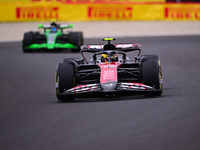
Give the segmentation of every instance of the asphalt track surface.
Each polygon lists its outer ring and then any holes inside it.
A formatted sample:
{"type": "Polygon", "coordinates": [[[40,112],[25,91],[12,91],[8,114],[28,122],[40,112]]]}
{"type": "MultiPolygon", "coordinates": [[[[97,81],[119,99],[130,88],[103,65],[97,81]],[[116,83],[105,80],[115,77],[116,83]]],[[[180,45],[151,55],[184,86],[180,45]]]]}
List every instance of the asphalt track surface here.
{"type": "MultiPolygon", "coordinates": [[[[158,97],[145,97],[141,95],[131,95],[115,97],[90,97],[78,98],[73,102],[61,102],[56,99],[54,78],[56,65],[65,58],[81,57],[80,53],[72,53],[68,51],[60,53],[48,53],[44,52],[24,54],[21,49],[21,42],[0,43],[0,66],[1,70],[0,75],[0,150],[42,150],[46,149],[51,150],[59,149],[68,150],[166,150],[200,150],[200,85],[200,36],[174,36],[172,37],[139,37],[119,38],[116,42],[142,42],[142,54],[156,54],[160,56],[163,73],[164,89],[162,96],[158,97]]],[[[84,43],[97,43],[102,39],[86,39],[84,43]]],[[[133,55],[128,56],[133,58],[133,55]]]]}

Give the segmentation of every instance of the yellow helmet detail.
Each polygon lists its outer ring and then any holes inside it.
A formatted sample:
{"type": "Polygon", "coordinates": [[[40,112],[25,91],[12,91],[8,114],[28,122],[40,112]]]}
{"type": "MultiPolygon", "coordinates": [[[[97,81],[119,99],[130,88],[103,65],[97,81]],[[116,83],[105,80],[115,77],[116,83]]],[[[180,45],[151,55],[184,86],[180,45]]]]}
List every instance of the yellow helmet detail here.
{"type": "Polygon", "coordinates": [[[108,57],[108,55],[106,54],[102,54],[103,59],[104,58],[108,57]]]}

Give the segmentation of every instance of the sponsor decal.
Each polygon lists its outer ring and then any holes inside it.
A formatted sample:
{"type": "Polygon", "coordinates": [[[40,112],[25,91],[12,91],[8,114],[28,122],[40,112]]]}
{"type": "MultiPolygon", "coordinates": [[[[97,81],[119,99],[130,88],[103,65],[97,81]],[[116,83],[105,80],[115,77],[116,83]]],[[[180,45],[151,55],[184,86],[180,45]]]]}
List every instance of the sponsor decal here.
{"type": "Polygon", "coordinates": [[[138,90],[144,90],[153,89],[153,88],[147,85],[146,85],[139,83],[121,83],[120,87],[123,89],[127,89],[138,90]]]}
{"type": "Polygon", "coordinates": [[[88,18],[95,19],[132,19],[132,7],[88,7],[88,18]]]}
{"type": "Polygon", "coordinates": [[[168,7],[166,8],[165,9],[165,18],[168,19],[175,19],[173,20],[181,19],[179,20],[183,19],[185,19],[192,20],[190,19],[200,20],[200,8],[174,8],[168,7]]]}
{"type": "Polygon", "coordinates": [[[99,63],[99,65],[101,69],[101,73],[100,82],[103,83],[110,81],[117,81],[117,67],[122,63],[118,62],[113,62],[108,63],[99,63]]]}
{"type": "Polygon", "coordinates": [[[103,77],[103,80],[110,79],[111,82],[114,78],[115,80],[115,73],[114,75],[115,71],[114,69],[108,69],[106,70],[103,72],[102,71],[103,75],[102,73],[103,77]]]}
{"type": "Polygon", "coordinates": [[[90,84],[86,85],[83,85],[77,86],[66,91],[69,92],[75,93],[82,92],[93,91],[97,89],[97,87],[98,89],[97,84],[90,84]]]}
{"type": "Polygon", "coordinates": [[[16,18],[19,19],[23,19],[27,20],[28,19],[32,20],[33,19],[58,19],[59,15],[58,17],[58,7],[17,7],[16,10],[16,18]]]}
{"type": "MultiPolygon", "coordinates": [[[[67,3],[74,4],[101,4],[99,3],[104,4],[113,4],[115,3],[120,4],[124,3],[122,4],[137,3],[143,3],[147,2],[147,1],[147,0],[45,0],[48,1],[54,1],[67,3]]],[[[149,1],[148,2],[153,3],[158,2],[165,2],[165,0],[148,0],[149,1]]],[[[34,1],[46,1],[44,0],[31,0],[34,1]]]]}
{"type": "Polygon", "coordinates": [[[32,0],[30,1],[36,2],[40,2],[45,1],[50,2],[61,1],[63,0],[32,0]]]}

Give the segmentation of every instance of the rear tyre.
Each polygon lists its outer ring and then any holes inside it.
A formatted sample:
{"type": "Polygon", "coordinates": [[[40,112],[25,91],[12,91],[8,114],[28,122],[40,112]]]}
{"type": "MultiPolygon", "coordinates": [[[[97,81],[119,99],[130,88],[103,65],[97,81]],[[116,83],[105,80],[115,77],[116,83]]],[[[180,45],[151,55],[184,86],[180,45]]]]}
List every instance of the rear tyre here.
{"type": "Polygon", "coordinates": [[[63,101],[71,101],[75,99],[75,95],[62,95],[63,92],[74,87],[75,86],[74,73],[74,68],[73,64],[67,63],[61,63],[57,66],[56,75],[56,95],[58,99],[58,100],[63,101]]]}
{"type": "Polygon", "coordinates": [[[73,52],[79,52],[80,50],[81,45],[83,45],[83,33],[81,32],[71,32],[70,35],[70,43],[76,46],[77,48],[70,50],[73,52]]]}
{"type": "Polygon", "coordinates": [[[63,63],[69,63],[69,60],[74,60],[74,58],[65,58],[63,61],[63,63]]]}
{"type": "Polygon", "coordinates": [[[33,33],[36,35],[34,36],[40,36],[40,33],[38,32],[33,33]]]}
{"type": "Polygon", "coordinates": [[[160,96],[162,93],[162,72],[161,68],[160,61],[159,57],[156,55],[147,55],[144,57],[146,57],[144,61],[142,63],[142,78],[143,84],[148,85],[152,87],[153,87],[159,91],[154,91],[143,94],[146,96],[160,96]]]}
{"type": "Polygon", "coordinates": [[[32,52],[33,50],[32,49],[28,49],[27,47],[32,44],[34,43],[34,33],[32,32],[26,32],[25,34],[24,32],[24,37],[22,42],[22,46],[23,52],[26,52],[24,53],[28,52],[32,52]]]}

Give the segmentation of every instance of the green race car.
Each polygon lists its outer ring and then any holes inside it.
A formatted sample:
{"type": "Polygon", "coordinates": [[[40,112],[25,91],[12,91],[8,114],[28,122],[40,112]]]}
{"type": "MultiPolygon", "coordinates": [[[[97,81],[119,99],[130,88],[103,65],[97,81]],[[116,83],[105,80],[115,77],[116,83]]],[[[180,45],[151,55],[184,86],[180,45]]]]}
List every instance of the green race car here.
{"type": "Polygon", "coordinates": [[[52,24],[39,24],[38,27],[40,29],[44,29],[44,31],[42,34],[39,32],[35,32],[29,31],[31,32],[25,32],[24,35],[22,43],[22,46],[23,52],[33,52],[33,50],[40,49],[53,51],[54,50],[58,51],[60,50],[67,49],[71,49],[72,52],[79,52],[80,50],[80,46],[83,45],[83,33],[81,32],[73,32],[71,31],[65,32],[62,30],[69,28],[73,28],[73,24],[57,24],[54,22],[50,23],[52,24]]]}

